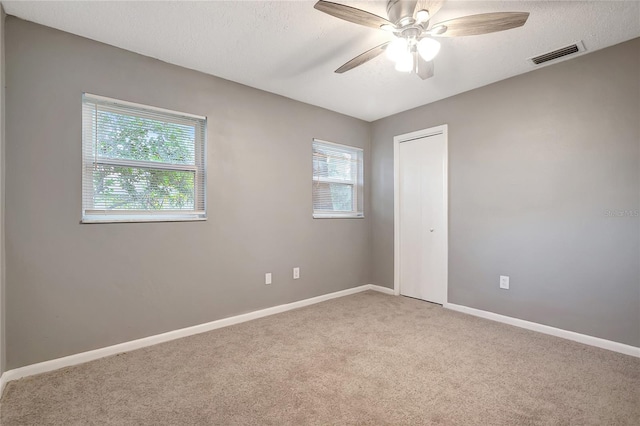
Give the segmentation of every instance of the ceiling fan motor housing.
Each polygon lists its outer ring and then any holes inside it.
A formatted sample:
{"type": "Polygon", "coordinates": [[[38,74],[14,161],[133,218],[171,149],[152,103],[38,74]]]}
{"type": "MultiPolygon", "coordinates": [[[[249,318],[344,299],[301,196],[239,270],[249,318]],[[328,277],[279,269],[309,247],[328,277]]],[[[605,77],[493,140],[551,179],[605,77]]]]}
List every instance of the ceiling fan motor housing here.
{"type": "Polygon", "coordinates": [[[394,24],[398,25],[403,18],[412,17],[414,12],[415,6],[415,2],[411,1],[395,0],[389,0],[387,3],[387,14],[390,22],[394,24]]]}

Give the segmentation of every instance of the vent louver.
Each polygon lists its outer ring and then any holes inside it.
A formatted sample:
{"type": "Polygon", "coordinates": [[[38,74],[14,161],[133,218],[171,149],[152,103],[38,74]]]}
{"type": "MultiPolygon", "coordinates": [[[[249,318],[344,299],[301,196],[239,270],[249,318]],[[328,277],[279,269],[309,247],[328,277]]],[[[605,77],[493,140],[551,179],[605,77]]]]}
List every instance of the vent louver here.
{"type": "Polygon", "coordinates": [[[551,61],[555,61],[565,57],[579,53],[585,51],[584,46],[582,42],[578,42],[564,47],[547,53],[545,53],[528,59],[534,65],[538,66],[546,63],[551,61]]]}

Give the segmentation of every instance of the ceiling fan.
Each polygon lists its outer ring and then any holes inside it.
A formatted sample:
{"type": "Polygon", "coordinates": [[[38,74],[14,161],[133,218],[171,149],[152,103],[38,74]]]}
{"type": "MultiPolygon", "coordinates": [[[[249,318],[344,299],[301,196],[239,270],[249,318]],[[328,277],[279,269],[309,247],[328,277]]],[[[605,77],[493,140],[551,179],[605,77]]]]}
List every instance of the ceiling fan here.
{"type": "Polygon", "coordinates": [[[430,20],[442,6],[444,0],[387,0],[387,19],[357,8],[321,0],[315,4],[314,8],[335,17],[354,23],[390,32],[397,38],[379,45],[352,59],[337,69],[335,73],[343,73],[365,63],[386,51],[388,57],[395,62],[395,69],[402,72],[414,72],[424,80],[433,76],[433,60],[440,50],[440,43],[432,37],[453,37],[477,35],[506,30],[523,26],[528,18],[529,12],[501,12],[470,15],[430,25],[430,20]]]}

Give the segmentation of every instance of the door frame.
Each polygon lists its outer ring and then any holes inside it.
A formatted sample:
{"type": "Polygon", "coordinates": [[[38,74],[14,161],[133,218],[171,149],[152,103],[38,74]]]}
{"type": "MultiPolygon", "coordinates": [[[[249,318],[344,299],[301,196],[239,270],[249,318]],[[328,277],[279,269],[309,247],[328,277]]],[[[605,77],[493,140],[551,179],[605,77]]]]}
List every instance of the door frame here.
{"type": "Polygon", "coordinates": [[[401,255],[400,250],[400,182],[399,176],[400,172],[400,162],[399,153],[400,143],[431,136],[442,134],[445,140],[443,167],[443,183],[444,187],[443,196],[445,223],[446,232],[445,237],[445,260],[447,267],[445,272],[444,291],[445,296],[443,305],[448,304],[448,248],[449,238],[448,215],[448,128],[448,124],[442,125],[395,136],[394,139],[394,295],[400,295],[400,259],[401,255]]]}

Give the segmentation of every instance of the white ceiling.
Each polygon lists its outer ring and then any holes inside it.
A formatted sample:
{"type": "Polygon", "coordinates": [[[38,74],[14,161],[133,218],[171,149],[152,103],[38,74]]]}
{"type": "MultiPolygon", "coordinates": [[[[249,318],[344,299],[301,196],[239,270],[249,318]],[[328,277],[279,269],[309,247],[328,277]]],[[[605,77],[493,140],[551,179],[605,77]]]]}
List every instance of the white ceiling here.
{"type": "MultiPolygon", "coordinates": [[[[377,119],[532,70],[527,58],[582,40],[588,51],[593,51],[640,36],[640,1],[466,1],[448,0],[431,22],[437,22],[465,15],[498,11],[528,11],[531,15],[524,27],[504,32],[461,38],[441,38],[442,49],[435,61],[435,77],[422,82],[417,76],[399,73],[383,55],[341,76],[332,71],[357,55],[393,37],[387,33],[340,20],[315,10],[311,1],[108,2],[86,1],[52,2],[2,1],[6,13],[135,52],[369,121],[377,119]]],[[[332,0],[367,10],[385,17],[385,1],[354,1],[332,0]]]]}

